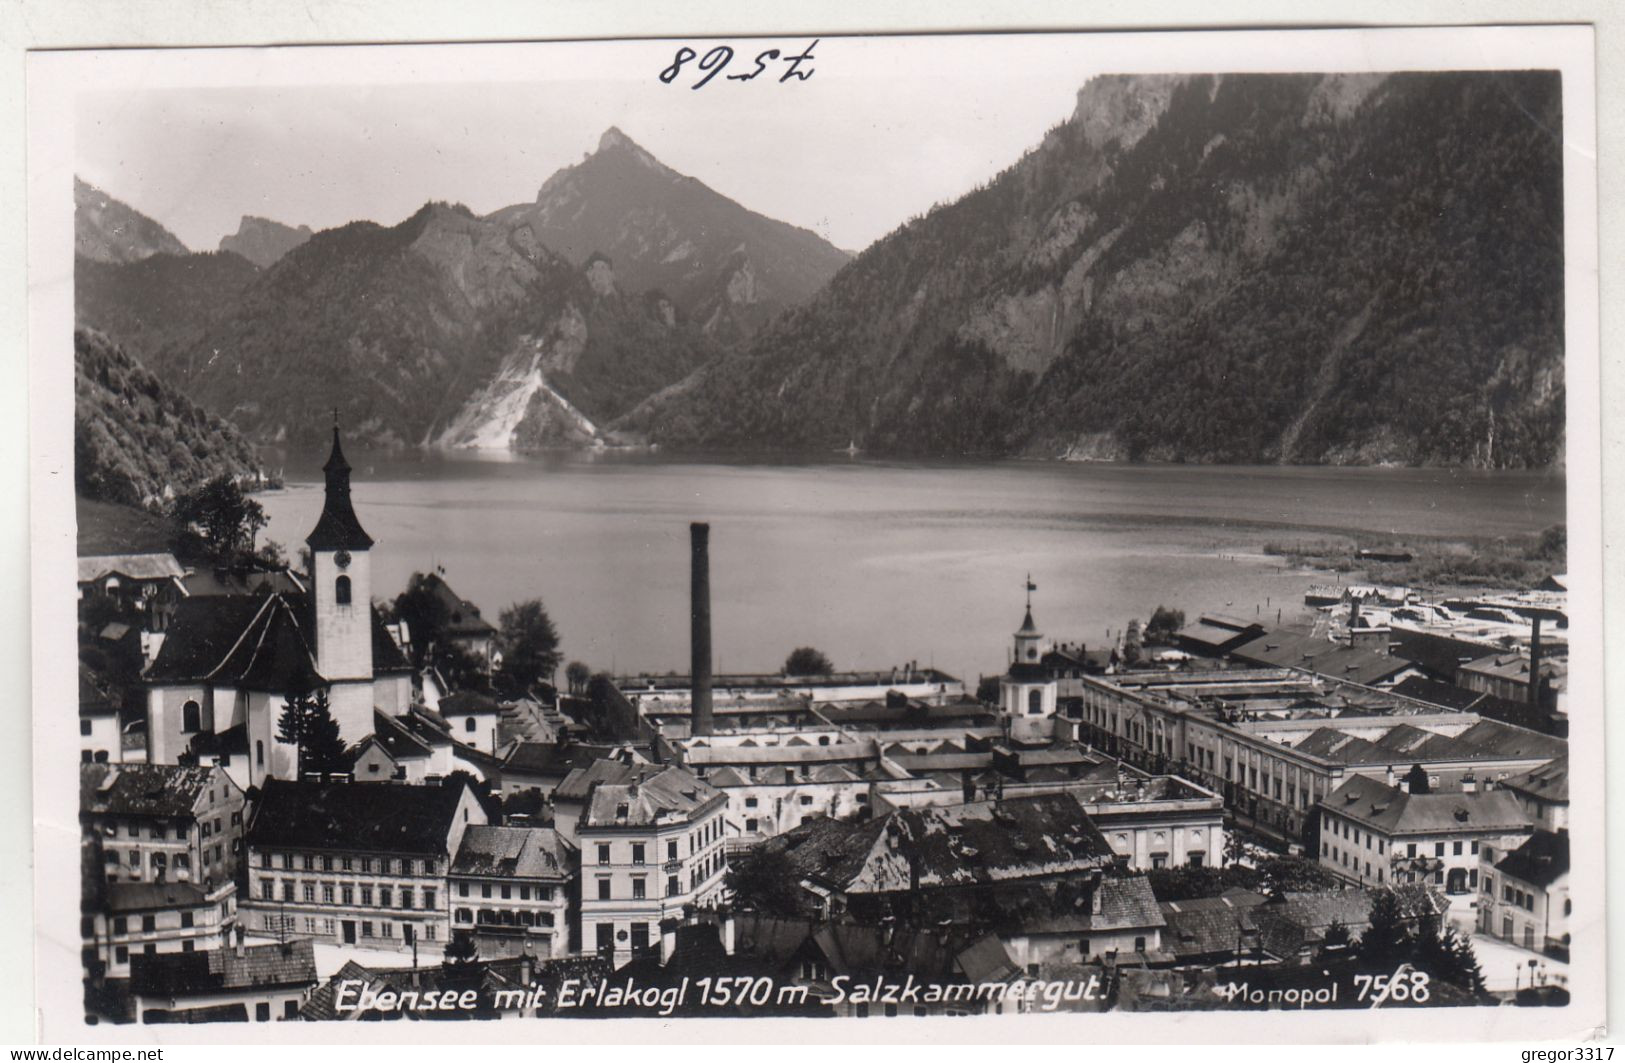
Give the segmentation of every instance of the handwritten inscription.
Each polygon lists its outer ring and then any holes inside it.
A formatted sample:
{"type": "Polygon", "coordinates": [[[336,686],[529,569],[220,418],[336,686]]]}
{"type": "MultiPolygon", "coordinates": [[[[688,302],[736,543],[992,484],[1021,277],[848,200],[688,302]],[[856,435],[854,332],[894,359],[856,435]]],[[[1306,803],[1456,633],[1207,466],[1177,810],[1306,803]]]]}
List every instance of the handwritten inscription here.
{"type": "Polygon", "coordinates": [[[775,73],[777,83],[809,80],[815,72],[812,66],[813,52],[819,40],[815,39],[799,53],[789,54],[778,48],[768,48],[757,53],[752,61],[741,58],[735,73],[723,73],[734,63],[737,53],[731,45],[717,45],[702,53],[687,45],[678,48],[671,63],[659,72],[659,80],[666,84],[681,83],[688,78],[693,78],[692,90],[702,89],[720,75],[727,81],[750,82],[765,74],[771,79],[775,73]]]}

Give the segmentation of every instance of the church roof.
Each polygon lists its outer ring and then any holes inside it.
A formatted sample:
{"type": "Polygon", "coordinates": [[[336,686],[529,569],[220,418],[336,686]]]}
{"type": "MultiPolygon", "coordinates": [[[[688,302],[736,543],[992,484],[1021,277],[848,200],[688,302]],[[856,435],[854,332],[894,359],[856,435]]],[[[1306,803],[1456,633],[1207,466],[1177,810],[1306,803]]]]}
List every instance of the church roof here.
{"type": "Polygon", "coordinates": [[[323,468],[326,478],[324,507],[317,524],[305,540],[312,550],[366,550],[375,543],[362,527],[352,505],[350,489],[350,466],[342,454],[338,429],[335,425],[331,453],[323,468]]]}
{"type": "Polygon", "coordinates": [[[1025,613],[1022,626],[1016,634],[1019,636],[1037,636],[1041,634],[1034,622],[1029,605],[1025,613]]]}

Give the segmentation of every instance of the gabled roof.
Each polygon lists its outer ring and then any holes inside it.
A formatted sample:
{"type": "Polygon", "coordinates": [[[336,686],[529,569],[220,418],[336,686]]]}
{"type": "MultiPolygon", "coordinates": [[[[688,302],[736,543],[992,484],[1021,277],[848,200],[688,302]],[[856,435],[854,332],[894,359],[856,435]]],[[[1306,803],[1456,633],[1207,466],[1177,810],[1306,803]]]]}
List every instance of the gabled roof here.
{"type": "Polygon", "coordinates": [[[1244,948],[1246,936],[1258,930],[1251,914],[1255,906],[1191,906],[1192,902],[1166,902],[1161,905],[1166,927],[1161,937],[1163,948],[1182,958],[1204,955],[1232,953],[1244,948]]]}
{"type": "Polygon", "coordinates": [[[1501,790],[1445,793],[1414,794],[1372,779],[1357,776],[1347,780],[1322,802],[1323,808],[1368,827],[1379,834],[1389,836],[1465,833],[1516,833],[1530,829],[1529,818],[1512,795],[1501,790]]]}
{"type": "Polygon", "coordinates": [[[185,767],[176,765],[84,763],[80,765],[80,810],[82,814],[142,815],[181,818],[191,816],[205,790],[221,785],[236,790],[236,784],[220,769],[213,767],[185,767]]]}
{"type": "Polygon", "coordinates": [[[1082,934],[1164,926],[1165,919],[1145,876],[1103,877],[1097,885],[1063,883],[1046,892],[1048,902],[1036,913],[1021,919],[1021,932],[1032,934],[1045,933],[1082,934]],[[1097,891],[1100,911],[1094,911],[1097,891]]]}
{"type": "Polygon", "coordinates": [[[1313,635],[1281,630],[1258,636],[1231,649],[1231,655],[1241,660],[1272,667],[1288,667],[1341,679],[1363,685],[1373,685],[1411,667],[1410,661],[1364,648],[1356,648],[1334,643],[1313,635]]]}
{"type": "Polygon", "coordinates": [[[438,713],[443,717],[458,715],[500,715],[502,711],[501,705],[493,698],[487,695],[472,691],[461,691],[442,698],[437,707],[438,713]]]}
{"type": "Polygon", "coordinates": [[[198,952],[179,952],[131,956],[130,990],[133,994],[156,997],[181,997],[243,990],[314,985],[317,980],[313,944],[309,939],[295,939],[285,943],[248,946],[239,951],[230,947],[198,952]]]}
{"type": "Polygon", "coordinates": [[[446,608],[446,623],[444,629],[449,635],[467,637],[495,635],[497,629],[482,617],[478,605],[458,595],[438,573],[431,573],[424,577],[422,584],[446,608]]]}
{"type": "Polygon", "coordinates": [[[1455,685],[1419,676],[1409,676],[1392,688],[1395,694],[1441,706],[1457,711],[1465,711],[1486,695],[1481,691],[1469,690],[1455,685]]]}
{"type": "Polygon", "coordinates": [[[570,876],[572,846],[551,828],[477,825],[466,830],[451,869],[451,875],[534,879],[565,880],[570,876]]]}
{"type": "Polygon", "coordinates": [[[107,716],[116,715],[124,700],[109,680],[81,659],[78,665],[78,714],[83,717],[107,716]]]}
{"type": "Polygon", "coordinates": [[[619,827],[633,825],[651,825],[667,814],[693,815],[713,800],[721,797],[721,792],[684,768],[673,766],[661,767],[643,765],[634,777],[623,782],[602,782],[591,790],[578,829],[619,827]]]}
{"type": "Polygon", "coordinates": [[[591,747],[576,743],[567,744],[533,741],[519,741],[509,752],[502,763],[504,772],[549,775],[565,778],[578,769],[583,769],[601,759],[597,751],[591,747]]]}
{"type": "Polygon", "coordinates": [[[110,575],[132,580],[147,580],[178,579],[185,575],[185,570],[171,553],[133,554],[121,554],[78,558],[77,566],[77,582],[82,583],[97,582],[110,575]]]}
{"type": "Polygon", "coordinates": [[[248,831],[247,845],[263,849],[318,849],[450,856],[446,849],[464,785],[407,785],[391,783],[324,783],[267,779],[248,831]]]}
{"type": "Polygon", "coordinates": [[[1496,870],[1502,874],[1541,889],[1548,888],[1568,873],[1570,866],[1569,835],[1565,832],[1537,831],[1522,845],[1497,863],[1496,870]]]}
{"type": "Polygon", "coordinates": [[[959,952],[954,960],[954,966],[967,981],[979,984],[1008,981],[1021,975],[1021,969],[1011,957],[1005,945],[996,934],[989,933],[959,952]]]}
{"type": "Polygon", "coordinates": [[[399,720],[385,712],[374,710],[374,733],[357,746],[357,754],[368,744],[375,744],[394,761],[428,757],[431,753],[430,748],[399,720]]]}
{"type": "Polygon", "coordinates": [[[1540,801],[1556,804],[1567,804],[1569,799],[1568,782],[1568,757],[1564,755],[1535,768],[1497,783],[1498,788],[1510,790],[1527,795],[1540,801]]]}

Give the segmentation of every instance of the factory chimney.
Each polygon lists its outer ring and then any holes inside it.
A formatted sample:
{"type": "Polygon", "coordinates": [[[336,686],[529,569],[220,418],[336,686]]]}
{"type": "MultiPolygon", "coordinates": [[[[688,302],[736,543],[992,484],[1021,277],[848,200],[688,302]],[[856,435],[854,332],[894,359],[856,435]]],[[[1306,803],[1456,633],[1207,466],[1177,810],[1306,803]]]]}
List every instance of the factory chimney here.
{"type": "Polygon", "coordinates": [[[1541,617],[1537,614],[1531,618],[1530,658],[1529,671],[1528,698],[1529,704],[1538,708],[1541,704],[1541,658],[1542,654],[1541,635],[1541,617]]]}
{"type": "Polygon", "coordinates": [[[712,689],[712,665],[709,566],[709,523],[691,522],[691,678],[692,688],[691,733],[695,736],[709,736],[713,734],[712,689]]]}

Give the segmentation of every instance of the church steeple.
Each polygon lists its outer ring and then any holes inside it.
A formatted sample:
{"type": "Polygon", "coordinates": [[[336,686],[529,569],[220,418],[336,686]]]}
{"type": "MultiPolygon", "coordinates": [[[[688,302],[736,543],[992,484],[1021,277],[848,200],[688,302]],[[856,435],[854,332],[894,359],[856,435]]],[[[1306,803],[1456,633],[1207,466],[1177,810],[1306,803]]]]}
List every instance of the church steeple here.
{"type": "Polygon", "coordinates": [[[323,467],[326,481],[324,507],[317,524],[305,541],[313,551],[366,550],[375,543],[361,526],[352,504],[350,480],[351,467],[342,453],[339,430],[335,414],[331,453],[323,467]]]}

